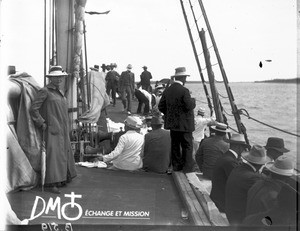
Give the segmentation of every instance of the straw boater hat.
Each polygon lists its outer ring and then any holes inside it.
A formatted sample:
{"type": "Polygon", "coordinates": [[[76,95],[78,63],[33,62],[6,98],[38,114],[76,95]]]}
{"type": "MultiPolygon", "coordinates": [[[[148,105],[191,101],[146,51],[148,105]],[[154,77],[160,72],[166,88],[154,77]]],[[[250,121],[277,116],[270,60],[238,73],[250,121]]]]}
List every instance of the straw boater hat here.
{"type": "Polygon", "coordinates": [[[266,163],[271,161],[271,159],[266,155],[266,151],[265,148],[259,145],[253,145],[250,151],[246,151],[241,154],[242,157],[249,162],[255,164],[262,165],[266,163]]]}
{"type": "Polygon", "coordinates": [[[90,67],[90,69],[95,71],[99,71],[99,65],[94,65],[94,67],[90,67]]]}
{"type": "Polygon", "coordinates": [[[270,171],[279,175],[287,176],[291,176],[295,174],[294,169],[293,160],[291,157],[284,155],[280,156],[274,161],[276,162],[270,162],[266,164],[266,168],[270,170],[270,171]]]}
{"type": "Polygon", "coordinates": [[[273,149],[283,153],[289,152],[289,150],[284,147],[284,140],[280,138],[274,137],[269,137],[267,141],[267,143],[265,147],[267,149],[273,149]]]}
{"type": "Polygon", "coordinates": [[[205,114],[205,109],[200,107],[197,112],[198,115],[204,116],[205,114]]]}
{"type": "Polygon", "coordinates": [[[126,126],[127,126],[134,129],[139,129],[141,128],[143,123],[141,119],[139,117],[135,116],[128,116],[125,120],[124,122],[126,126]]]}
{"type": "Polygon", "coordinates": [[[223,123],[219,123],[219,121],[216,126],[211,126],[211,127],[213,130],[226,133],[227,132],[229,132],[228,128],[227,130],[227,125],[223,123]]]}
{"type": "Polygon", "coordinates": [[[127,69],[132,69],[132,65],[130,64],[128,64],[127,67],[127,69]]]}
{"type": "Polygon", "coordinates": [[[46,75],[46,77],[56,77],[60,76],[62,77],[67,76],[69,75],[65,72],[63,70],[61,66],[52,66],[49,71],[49,74],[46,75]]]}
{"type": "Polygon", "coordinates": [[[186,68],[184,67],[179,67],[175,69],[175,75],[170,76],[172,77],[183,76],[190,76],[190,75],[186,73],[186,68]]]}
{"type": "Polygon", "coordinates": [[[231,144],[235,144],[247,146],[248,148],[252,147],[246,143],[245,138],[243,134],[232,134],[230,139],[229,139],[225,137],[224,140],[226,142],[231,144]]]}

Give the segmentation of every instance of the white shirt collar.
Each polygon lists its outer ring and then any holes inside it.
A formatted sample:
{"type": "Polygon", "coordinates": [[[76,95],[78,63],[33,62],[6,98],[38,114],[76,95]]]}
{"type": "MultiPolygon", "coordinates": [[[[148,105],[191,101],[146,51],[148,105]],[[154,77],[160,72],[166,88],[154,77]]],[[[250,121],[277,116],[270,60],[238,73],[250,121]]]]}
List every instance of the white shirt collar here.
{"type": "Polygon", "coordinates": [[[231,151],[233,155],[237,158],[238,158],[238,154],[236,152],[231,149],[229,149],[230,153],[231,151]]]}
{"type": "Polygon", "coordinates": [[[174,83],[178,83],[182,85],[184,84],[180,81],[176,80],[174,80],[174,83]]]}

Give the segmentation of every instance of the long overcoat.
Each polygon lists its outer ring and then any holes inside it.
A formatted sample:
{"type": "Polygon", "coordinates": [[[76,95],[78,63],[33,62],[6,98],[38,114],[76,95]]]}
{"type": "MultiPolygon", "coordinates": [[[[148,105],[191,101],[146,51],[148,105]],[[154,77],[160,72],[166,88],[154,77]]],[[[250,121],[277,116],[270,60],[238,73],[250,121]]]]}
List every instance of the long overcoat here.
{"type": "Polygon", "coordinates": [[[159,104],[158,108],[165,116],[165,126],[164,124],[165,129],[169,129],[174,131],[187,132],[193,132],[195,129],[194,118],[194,114],[193,110],[196,106],[195,101],[191,96],[189,90],[180,84],[175,81],[171,86],[164,91],[159,104]]]}
{"type": "Polygon", "coordinates": [[[30,112],[33,120],[36,126],[41,128],[44,122],[48,126],[45,131],[46,151],[46,173],[45,184],[67,181],[67,172],[71,178],[76,176],[75,164],[70,141],[69,135],[68,112],[67,100],[64,96],[54,85],[50,83],[39,91],[32,104],[30,112]]]}

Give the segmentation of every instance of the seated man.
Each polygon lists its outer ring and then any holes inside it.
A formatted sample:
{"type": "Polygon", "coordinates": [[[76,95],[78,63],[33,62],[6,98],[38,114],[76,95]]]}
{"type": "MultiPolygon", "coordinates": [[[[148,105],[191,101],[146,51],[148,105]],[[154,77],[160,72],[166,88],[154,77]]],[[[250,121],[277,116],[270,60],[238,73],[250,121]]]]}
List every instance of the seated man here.
{"type": "Polygon", "coordinates": [[[281,156],[285,153],[289,152],[289,150],[284,147],[284,140],[280,138],[274,137],[269,137],[267,141],[267,143],[265,147],[267,151],[267,156],[268,156],[274,161],[280,156],[281,156]]]}
{"type": "Polygon", "coordinates": [[[118,143],[114,150],[110,153],[106,155],[101,155],[98,160],[106,162],[112,161],[113,165],[110,169],[117,170],[137,170],[142,168],[142,159],[141,155],[142,149],[144,142],[144,136],[138,132],[142,126],[142,122],[140,118],[136,116],[128,116],[124,122],[125,124],[125,129],[126,133],[120,136],[118,143]]]}
{"type": "Polygon", "coordinates": [[[158,173],[166,173],[170,162],[170,156],[171,144],[170,131],[162,129],[163,119],[159,116],[154,116],[151,120],[152,131],[145,135],[144,153],[143,162],[143,167],[146,171],[150,171],[158,173]]]}
{"type": "Polygon", "coordinates": [[[198,150],[195,157],[198,166],[201,172],[202,171],[203,172],[203,176],[211,180],[212,176],[213,168],[218,158],[222,156],[225,152],[227,152],[229,148],[229,144],[224,141],[223,139],[228,131],[227,126],[226,124],[221,123],[217,123],[216,127],[215,125],[210,127],[215,131],[215,135],[202,140],[202,141],[198,150]]]}

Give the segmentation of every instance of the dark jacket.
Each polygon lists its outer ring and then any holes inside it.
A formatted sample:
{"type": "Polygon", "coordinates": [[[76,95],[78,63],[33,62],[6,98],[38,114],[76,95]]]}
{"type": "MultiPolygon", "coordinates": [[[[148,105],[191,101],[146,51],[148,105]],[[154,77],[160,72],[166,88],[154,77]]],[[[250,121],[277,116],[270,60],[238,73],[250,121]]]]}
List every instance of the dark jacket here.
{"type": "Polygon", "coordinates": [[[247,203],[246,216],[261,212],[264,212],[272,208],[276,203],[278,194],[280,191],[282,187],[283,182],[271,178],[268,178],[260,180],[253,185],[248,192],[247,201],[247,203]]]}
{"type": "Polygon", "coordinates": [[[229,149],[226,153],[217,160],[213,169],[212,180],[212,187],[210,195],[211,198],[221,212],[225,212],[225,191],[227,180],[232,170],[239,165],[239,161],[238,160],[230,150],[229,149]]]}
{"type": "Polygon", "coordinates": [[[72,178],[76,176],[76,172],[74,158],[71,147],[69,135],[68,108],[67,101],[60,91],[56,89],[54,85],[50,83],[39,91],[32,104],[30,112],[31,112],[32,119],[37,127],[41,128],[42,124],[46,122],[47,128],[45,132],[46,154],[46,175],[45,182],[46,184],[62,182],[67,180],[67,173],[72,178]]]}
{"type": "Polygon", "coordinates": [[[227,217],[231,225],[241,224],[246,215],[247,195],[249,189],[260,179],[261,179],[261,175],[254,171],[250,166],[245,163],[241,164],[243,165],[237,167],[233,169],[227,181],[225,193],[225,210],[227,217]]]}
{"type": "Polygon", "coordinates": [[[115,70],[113,70],[109,71],[106,75],[105,80],[106,80],[108,85],[117,87],[117,86],[120,76],[115,70]]]}
{"type": "Polygon", "coordinates": [[[143,164],[143,168],[146,170],[159,173],[166,173],[167,170],[170,162],[171,140],[169,131],[162,129],[158,129],[150,132],[145,135],[144,151],[143,164]]]}
{"type": "Polygon", "coordinates": [[[152,79],[152,76],[150,72],[146,70],[144,70],[141,74],[140,76],[141,82],[142,87],[150,86],[150,79],[152,79]]]}
{"type": "Polygon", "coordinates": [[[229,144],[227,143],[223,140],[223,136],[215,135],[210,137],[203,139],[197,151],[195,156],[197,164],[199,168],[203,173],[203,177],[204,176],[209,179],[212,179],[212,175],[213,169],[218,158],[220,158],[229,148],[229,144]]]}
{"type": "Polygon", "coordinates": [[[165,128],[175,131],[186,132],[193,132],[195,128],[194,121],[194,114],[193,110],[196,106],[194,97],[192,99],[188,89],[178,83],[174,82],[173,84],[164,91],[158,106],[158,109],[164,114],[165,118],[165,128]]]}
{"type": "Polygon", "coordinates": [[[133,91],[134,87],[134,82],[135,80],[134,73],[133,73],[130,71],[123,71],[121,74],[121,75],[119,79],[119,88],[122,90],[124,87],[129,86],[132,88],[133,91]]]}

